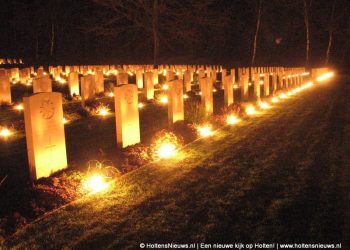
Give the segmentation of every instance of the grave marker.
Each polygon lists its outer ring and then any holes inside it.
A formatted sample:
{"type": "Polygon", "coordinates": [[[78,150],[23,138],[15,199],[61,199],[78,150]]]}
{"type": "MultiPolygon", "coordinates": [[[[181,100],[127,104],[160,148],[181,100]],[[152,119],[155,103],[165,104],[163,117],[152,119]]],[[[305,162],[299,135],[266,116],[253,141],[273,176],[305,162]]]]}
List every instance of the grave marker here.
{"type": "Polygon", "coordinates": [[[50,93],[41,93],[28,97],[24,97],[24,107],[25,127],[27,148],[30,172],[30,176],[34,180],[38,179],[42,177],[47,177],[53,173],[63,169],[67,167],[66,147],[63,121],[62,95],[59,93],[52,92],[50,93]]]}

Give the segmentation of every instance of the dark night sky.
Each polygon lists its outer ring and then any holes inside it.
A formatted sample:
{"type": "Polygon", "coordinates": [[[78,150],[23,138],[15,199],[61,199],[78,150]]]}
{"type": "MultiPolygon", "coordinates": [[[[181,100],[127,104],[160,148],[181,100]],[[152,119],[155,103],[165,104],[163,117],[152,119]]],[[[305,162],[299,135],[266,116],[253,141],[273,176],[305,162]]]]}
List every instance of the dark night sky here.
{"type": "MultiPolygon", "coordinates": [[[[69,64],[88,63],[92,64],[103,63],[152,63],[153,43],[151,29],[150,16],[141,8],[133,8],[129,10],[136,13],[141,26],[135,21],[126,20],[120,15],[109,8],[99,5],[103,0],[2,0],[0,11],[1,30],[0,35],[0,56],[5,57],[22,57],[27,63],[50,63],[69,64]],[[109,26],[105,34],[96,31],[96,27],[108,22],[112,17],[119,21],[109,26]],[[52,33],[52,26],[54,26],[54,44],[51,56],[50,52],[52,33]]],[[[179,0],[158,0],[161,7],[159,11],[159,55],[160,63],[226,63],[249,64],[251,56],[253,35],[255,30],[258,0],[231,0],[210,0],[204,8],[200,3],[204,1],[179,0]]],[[[303,0],[263,0],[263,10],[257,50],[257,64],[282,65],[299,65],[305,63],[305,31],[303,5],[303,0]]],[[[323,64],[329,37],[329,27],[334,27],[334,33],[330,63],[342,65],[349,59],[349,18],[347,14],[350,4],[348,0],[336,0],[334,25],[330,26],[330,20],[333,0],[312,0],[310,7],[311,49],[311,64],[323,64]]],[[[140,0],[146,6],[152,7],[153,0],[140,0]]]]}

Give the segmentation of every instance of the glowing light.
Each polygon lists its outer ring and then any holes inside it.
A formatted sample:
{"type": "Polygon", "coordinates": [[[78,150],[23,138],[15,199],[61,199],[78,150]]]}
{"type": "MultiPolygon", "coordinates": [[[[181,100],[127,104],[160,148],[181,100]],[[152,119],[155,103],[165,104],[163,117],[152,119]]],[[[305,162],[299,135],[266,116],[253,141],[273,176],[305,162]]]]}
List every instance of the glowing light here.
{"type": "Polygon", "coordinates": [[[169,89],[169,85],[167,84],[163,84],[162,89],[164,90],[168,90],[169,89]]]}
{"type": "Polygon", "coordinates": [[[251,86],[253,84],[250,82],[249,81],[248,86],[251,86]]]}
{"type": "Polygon", "coordinates": [[[101,116],[104,117],[108,115],[110,111],[109,107],[102,104],[101,105],[97,107],[96,111],[96,115],[97,114],[101,116]]]}
{"type": "Polygon", "coordinates": [[[306,85],[305,83],[303,87],[302,85],[302,89],[304,89],[312,87],[314,83],[312,82],[307,82],[306,85]]]}
{"type": "Polygon", "coordinates": [[[287,94],[287,96],[289,96],[293,95],[293,91],[288,91],[287,94]]]}
{"type": "Polygon", "coordinates": [[[131,76],[133,76],[133,73],[130,71],[127,73],[131,76]]]}
{"type": "Polygon", "coordinates": [[[168,97],[164,95],[160,96],[160,99],[159,99],[161,103],[166,104],[168,103],[168,97]]]}
{"type": "Polygon", "coordinates": [[[214,94],[216,91],[217,93],[217,89],[213,89],[214,94]]]}
{"type": "Polygon", "coordinates": [[[83,185],[82,185],[84,189],[85,190],[89,193],[94,194],[102,191],[107,189],[109,185],[106,181],[104,177],[101,175],[95,174],[93,175],[88,177],[83,181],[83,185]]]}
{"type": "Polygon", "coordinates": [[[205,126],[198,127],[197,130],[200,136],[203,137],[208,137],[212,135],[214,133],[212,129],[209,125],[203,125],[205,126]]]}
{"type": "Polygon", "coordinates": [[[161,158],[168,158],[173,157],[177,155],[177,152],[176,145],[172,143],[166,142],[162,143],[161,143],[156,151],[158,157],[161,158]]]}
{"type": "Polygon", "coordinates": [[[279,100],[278,97],[273,97],[272,99],[272,103],[278,103],[279,100]]]}
{"type": "Polygon", "coordinates": [[[66,80],[62,78],[59,76],[58,75],[55,79],[58,83],[62,84],[62,85],[66,83],[66,80]]]}
{"type": "Polygon", "coordinates": [[[279,95],[280,100],[281,99],[283,99],[287,98],[286,94],[282,93],[279,95]]]}
{"type": "Polygon", "coordinates": [[[138,103],[138,108],[141,109],[145,106],[144,103],[138,103]]]}
{"type": "Polygon", "coordinates": [[[245,111],[247,115],[252,115],[256,114],[256,110],[254,106],[250,105],[251,106],[246,107],[245,111]]]}
{"type": "Polygon", "coordinates": [[[226,119],[227,124],[232,125],[239,123],[240,120],[237,116],[233,115],[228,115],[226,119]]]}
{"type": "Polygon", "coordinates": [[[110,97],[114,97],[114,93],[113,92],[109,92],[108,95],[110,97]]]}
{"type": "Polygon", "coordinates": [[[63,118],[62,121],[63,124],[66,124],[70,121],[65,118],[63,118]]]}
{"type": "Polygon", "coordinates": [[[19,83],[20,81],[21,80],[17,77],[16,77],[12,79],[12,83],[15,84],[19,83]]]}
{"type": "Polygon", "coordinates": [[[186,94],[184,94],[183,97],[184,99],[188,99],[190,97],[186,94]]]}
{"type": "Polygon", "coordinates": [[[202,95],[202,91],[201,92],[200,90],[199,95],[202,95]]]}
{"type": "Polygon", "coordinates": [[[261,79],[259,82],[260,85],[263,85],[264,83],[263,79],[262,81],[261,79]]]}
{"type": "Polygon", "coordinates": [[[266,102],[259,102],[259,107],[263,109],[267,109],[271,106],[266,102]]]}
{"type": "Polygon", "coordinates": [[[238,87],[237,83],[236,85],[235,83],[233,87],[235,88],[233,89],[235,89],[239,88],[238,87]]]}
{"type": "Polygon", "coordinates": [[[0,131],[0,135],[1,137],[6,139],[7,138],[12,135],[12,132],[7,128],[1,128],[0,131]]]}
{"type": "Polygon", "coordinates": [[[14,108],[15,110],[22,111],[24,108],[22,103],[15,105],[14,108]]]}

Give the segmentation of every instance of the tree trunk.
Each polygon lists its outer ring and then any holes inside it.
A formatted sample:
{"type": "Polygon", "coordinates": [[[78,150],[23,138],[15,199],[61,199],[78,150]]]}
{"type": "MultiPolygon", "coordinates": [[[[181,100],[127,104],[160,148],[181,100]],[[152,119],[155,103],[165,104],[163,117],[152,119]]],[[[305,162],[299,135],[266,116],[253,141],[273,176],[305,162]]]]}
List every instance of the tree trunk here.
{"type": "Polygon", "coordinates": [[[153,0],[153,7],[152,20],[152,24],[153,42],[153,61],[154,67],[157,67],[158,63],[159,44],[158,31],[158,0],[153,0]]]}
{"type": "Polygon", "coordinates": [[[345,68],[347,65],[347,61],[350,45],[350,17],[348,17],[347,26],[346,39],[343,51],[342,56],[341,62],[343,67],[345,68]]]}
{"type": "Polygon", "coordinates": [[[55,30],[54,23],[52,20],[51,30],[50,49],[50,57],[54,56],[53,55],[54,46],[55,38],[55,30]]]}
{"type": "Polygon", "coordinates": [[[333,1],[331,16],[329,26],[329,37],[328,44],[327,48],[325,61],[325,65],[328,65],[329,63],[330,52],[333,40],[334,18],[334,14],[335,10],[336,0],[333,1]]]}
{"type": "Polygon", "coordinates": [[[253,45],[253,49],[251,63],[252,67],[255,63],[256,54],[257,44],[257,40],[260,27],[261,18],[262,8],[262,1],[264,0],[259,0],[258,12],[257,16],[256,29],[254,37],[253,45]]]}
{"type": "Polygon", "coordinates": [[[310,56],[309,58],[310,52],[310,35],[309,18],[309,10],[307,2],[307,0],[304,0],[304,18],[306,33],[306,66],[309,66],[309,64],[310,56]]]}
{"type": "Polygon", "coordinates": [[[39,58],[39,43],[38,32],[36,32],[36,39],[35,54],[35,58],[37,62],[39,58]]]}

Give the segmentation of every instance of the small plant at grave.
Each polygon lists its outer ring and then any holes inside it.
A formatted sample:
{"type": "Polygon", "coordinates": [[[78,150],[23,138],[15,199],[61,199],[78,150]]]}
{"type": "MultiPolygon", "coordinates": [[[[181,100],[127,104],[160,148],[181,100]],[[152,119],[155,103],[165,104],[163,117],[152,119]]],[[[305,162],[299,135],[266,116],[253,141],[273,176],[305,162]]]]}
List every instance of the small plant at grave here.
{"type": "Polygon", "coordinates": [[[10,105],[12,104],[5,102],[0,102],[0,108],[3,109],[7,109],[12,106],[10,105]]]}
{"type": "Polygon", "coordinates": [[[108,189],[110,187],[111,181],[115,178],[120,175],[120,171],[114,166],[112,162],[108,161],[101,161],[93,160],[88,163],[89,167],[81,183],[80,189],[83,194],[95,194],[108,189]]]}
{"type": "Polygon", "coordinates": [[[101,102],[93,111],[94,114],[98,115],[103,116],[103,117],[108,115],[110,113],[110,109],[108,105],[106,104],[102,104],[101,102]]]}
{"type": "Polygon", "coordinates": [[[173,133],[166,130],[161,130],[153,137],[152,142],[150,146],[151,154],[152,158],[155,160],[162,158],[169,158],[177,155],[177,151],[184,143],[183,137],[177,136],[173,133]]]}
{"type": "MultiPolygon", "coordinates": [[[[110,110],[109,105],[101,102],[97,102],[93,100],[89,100],[85,102],[85,105],[83,109],[86,114],[85,115],[86,116],[94,115],[98,115],[105,116],[109,114],[110,110]]],[[[84,116],[84,115],[83,113],[82,116],[84,116]]]]}
{"type": "Polygon", "coordinates": [[[120,171],[117,167],[114,166],[113,162],[106,160],[104,161],[92,160],[88,162],[88,167],[87,174],[96,173],[102,174],[103,175],[107,178],[111,178],[109,179],[115,178],[120,175],[121,172],[120,171]]]}
{"type": "Polygon", "coordinates": [[[226,107],[225,107],[220,110],[220,114],[215,116],[214,122],[222,125],[223,124],[227,124],[227,117],[230,115],[240,118],[244,117],[245,115],[244,109],[242,107],[239,103],[234,103],[230,105],[226,107]]]}
{"type": "Polygon", "coordinates": [[[132,171],[152,161],[150,147],[140,143],[133,145],[129,146],[124,149],[123,150],[123,157],[122,170],[124,173],[132,171]]]}
{"type": "Polygon", "coordinates": [[[206,119],[206,115],[204,107],[200,101],[187,101],[189,102],[185,102],[185,121],[189,122],[190,123],[197,124],[202,122],[206,119]]]}
{"type": "Polygon", "coordinates": [[[181,138],[182,136],[184,143],[188,143],[194,141],[196,138],[197,140],[197,131],[194,125],[192,124],[187,123],[184,121],[179,121],[175,123],[174,123],[172,127],[172,132],[177,136],[181,138]]]}

